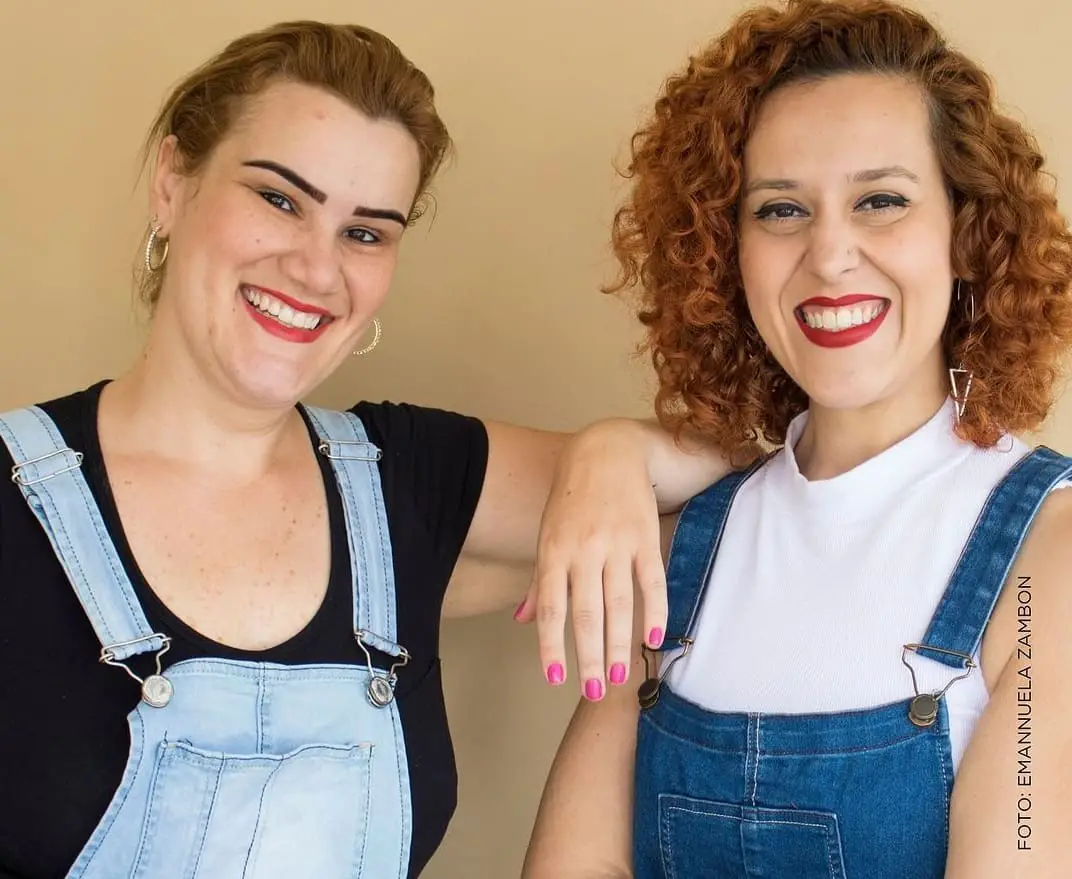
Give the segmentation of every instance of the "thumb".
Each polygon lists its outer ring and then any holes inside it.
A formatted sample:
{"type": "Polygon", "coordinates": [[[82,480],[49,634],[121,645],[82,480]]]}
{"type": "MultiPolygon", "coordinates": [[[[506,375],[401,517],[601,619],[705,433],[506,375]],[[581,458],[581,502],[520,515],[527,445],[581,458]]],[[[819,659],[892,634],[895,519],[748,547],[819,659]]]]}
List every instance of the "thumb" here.
{"type": "Polygon", "coordinates": [[[519,623],[524,624],[532,623],[536,618],[536,605],[537,587],[535,575],[530,582],[528,591],[525,597],[514,613],[514,620],[519,623]]]}

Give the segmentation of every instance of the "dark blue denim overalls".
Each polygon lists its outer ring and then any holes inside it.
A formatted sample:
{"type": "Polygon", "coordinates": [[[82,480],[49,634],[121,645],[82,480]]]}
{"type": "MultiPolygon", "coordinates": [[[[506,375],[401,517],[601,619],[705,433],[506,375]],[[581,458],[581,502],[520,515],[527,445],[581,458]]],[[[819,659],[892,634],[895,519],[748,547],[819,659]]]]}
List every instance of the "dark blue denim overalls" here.
{"type": "MultiPolygon", "coordinates": [[[[642,687],[635,774],[634,857],[635,879],[726,879],[741,877],[784,879],[938,879],[944,876],[953,770],[946,709],[940,694],[913,694],[913,678],[906,669],[906,699],[897,703],[856,711],[802,715],[709,712],[675,694],[667,683],[650,680],[642,687]]],[[[1028,530],[1050,489],[1072,475],[1072,460],[1040,447],[1021,460],[992,492],[970,536],[921,643],[905,646],[952,667],[951,680],[970,671],[991,613],[1028,530]]],[[[734,495],[755,468],[730,475],[690,501],[681,514],[668,565],[670,612],[664,651],[685,648],[695,640],[698,614],[734,495]]]]}

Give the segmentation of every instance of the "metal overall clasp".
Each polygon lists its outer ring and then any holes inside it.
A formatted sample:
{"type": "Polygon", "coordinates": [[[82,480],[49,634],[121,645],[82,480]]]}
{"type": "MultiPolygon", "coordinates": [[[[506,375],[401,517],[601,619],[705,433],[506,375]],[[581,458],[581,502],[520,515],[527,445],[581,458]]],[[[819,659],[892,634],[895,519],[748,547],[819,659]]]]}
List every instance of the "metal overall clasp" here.
{"type": "Polygon", "coordinates": [[[638,689],[638,700],[642,711],[650,709],[656,705],[659,699],[662,684],[666,676],[675,663],[687,655],[693,643],[692,639],[684,638],[673,639],[684,649],[670,661],[660,673],[652,674],[652,664],[658,665],[656,651],[651,650],[645,643],[640,646],[645,668],[645,679],[638,689]]]}
{"type": "Polygon", "coordinates": [[[908,718],[917,728],[926,728],[931,726],[937,721],[939,701],[954,683],[968,676],[977,665],[971,656],[960,652],[914,643],[903,646],[901,661],[910,671],[915,695],[909,704],[908,718]],[[914,668],[907,660],[908,651],[916,652],[927,650],[959,658],[964,664],[964,672],[950,679],[941,690],[930,693],[920,693],[914,668]]]}
{"type": "Polygon", "coordinates": [[[367,667],[370,677],[367,692],[368,701],[375,707],[384,708],[394,700],[398,676],[397,670],[406,666],[410,660],[410,655],[405,648],[398,644],[398,652],[394,662],[386,672],[373,666],[369,646],[380,649],[379,644],[382,640],[373,634],[364,630],[355,630],[355,640],[365,655],[367,667]]]}
{"type": "Polygon", "coordinates": [[[111,645],[103,648],[99,657],[102,663],[122,668],[128,675],[140,684],[143,701],[155,708],[163,708],[169,704],[174,694],[174,688],[170,680],[162,674],[162,657],[170,648],[171,638],[160,633],[111,645]],[[156,672],[143,679],[133,672],[125,662],[116,658],[116,649],[155,640],[160,638],[161,646],[155,653],[156,672]]]}

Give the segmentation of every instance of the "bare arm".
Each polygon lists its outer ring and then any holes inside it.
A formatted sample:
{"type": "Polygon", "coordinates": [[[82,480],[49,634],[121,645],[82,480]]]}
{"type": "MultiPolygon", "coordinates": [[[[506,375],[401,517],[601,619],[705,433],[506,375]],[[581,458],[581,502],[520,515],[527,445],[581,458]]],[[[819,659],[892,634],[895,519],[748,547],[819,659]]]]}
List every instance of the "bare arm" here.
{"type": "Polygon", "coordinates": [[[1072,876],[1072,724],[1072,537],[1072,489],[1063,489],[1051,497],[1031,532],[989,627],[998,627],[1000,676],[959,768],[952,799],[946,879],[1056,879],[1072,876]]]}
{"type": "MultiPolygon", "coordinates": [[[[644,666],[638,643],[632,652],[631,685],[613,689],[599,705],[582,700],[566,732],[549,774],[525,860],[523,879],[632,879],[633,774],[639,709],[637,690],[644,677],[644,666]]],[[[661,557],[668,557],[677,516],[664,516],[660,522],[661,557]]]]}
{"type": "MultiPolygon", "coordinates": [[[[680,445],[656,423],[613,418],[592,425],[576,434],[553,433],[494,422],[488,422],[489,456],[484,485],[456,574],[447,593],[445,611],[450,616],[469,615],[511,607],[524,597],[527,584],[518,574],[535,563],[542,519],[553,485],[568,498],[552,525],[582,538],[565,547],[559,540],[551,559],[557,567],[569,570],[583,553],[598,553],[605,562],[620,554],[629,561],[658,551],[657,512],[674,510],[730,469],[724,457],[714,446],[689,437],[680,445]]],[[[565,621],[565,595],[557,611],[560,628],[565,621]]]]}
{"type": "MultiPolygon", "coordinates": [[[[603,702],[597,704],[581,699],[558,750],[545,787],[525,861],[522,879],[632,879],[633,770],[639,709],[635,685],[614,688],[603,702]]],[[[636,658],[631,679],[638,684],[643,678],[643,663],[636,658]]]]}

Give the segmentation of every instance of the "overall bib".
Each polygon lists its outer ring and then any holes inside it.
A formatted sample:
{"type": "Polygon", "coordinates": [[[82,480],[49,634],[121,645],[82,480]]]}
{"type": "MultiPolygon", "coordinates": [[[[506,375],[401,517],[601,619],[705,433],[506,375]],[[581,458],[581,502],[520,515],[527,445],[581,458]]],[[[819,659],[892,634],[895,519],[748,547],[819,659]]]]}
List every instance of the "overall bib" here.
{"type": "Polygon", "coordinates": [[[131,751],[121,781],[103,818],[68,873],[68,879],[164,878],[289,879],[305,876],[321,879],[403,879],[407,875],[412,822],[408,767],[398,707],[393,700],[395,673],[409,658],[396,639],[394,568],[377,463],[381,455],[354,414],[305,409],[320,439],[318,452],[330,458],[345,510],[353,583],[353,631],[367,664],[291,666],[260,662],[202,658],[178,662],[161,673],[160,657],[168,650],[169,638],[149,626],[80,468],[82,455],[70,449],[44,410],[33,407],[0,415],[0,435],[16,463],[13,478],[46,533],[100,641],[100,659],[142,683],[142,699],[128,718],[131,751]],[[128,661],[146,653],[157,672],[140,678],[128,661]],[[387,670],[373,666],[372,650],[391,661],[387,670]]]}
{"type": "MultiPolygon", "coordinates": [[[[674,659],[642,686],[635,773],[634,864],[636,879],[942,879],[945,869],[953,768],[943,692],[912,694],[915,676],[907,659],[913,651],[948,665],[951,684],[972,670],[986,625],[1028,530],[1049,491],[1072,474],[1072,460],[1040,447],[1022,459],[992,492],[970,536],[921,643],[905,645],[906,700],[865,710],[816,714],[721,713],[706,710],[674,693],[663,679],[674,659]]],[[[729,475],[690,502],[681,513],[668,564],[670,612],[665,650],[684,650],[696,639],[696,621],[734,495],[752,470],[729,475]]]]}

